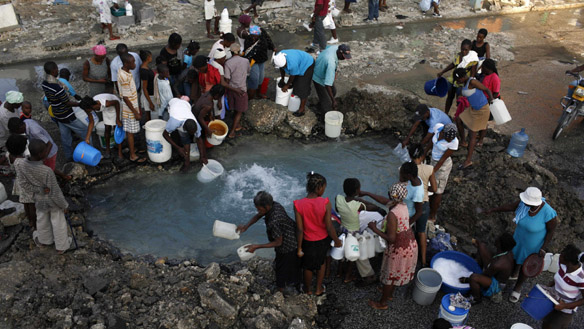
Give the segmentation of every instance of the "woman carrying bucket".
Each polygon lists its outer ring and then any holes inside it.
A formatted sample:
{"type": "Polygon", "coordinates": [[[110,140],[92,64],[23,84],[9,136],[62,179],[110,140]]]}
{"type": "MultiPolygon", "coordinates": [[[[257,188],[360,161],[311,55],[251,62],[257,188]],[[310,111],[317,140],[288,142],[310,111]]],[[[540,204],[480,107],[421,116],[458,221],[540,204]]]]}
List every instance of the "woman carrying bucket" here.
{"type": "Polygon", "coordinates": [[[484,213],[489,214],[495,212],[506,212],[515,211],[515,217],[513,221],[517,224],[514,235],[514,238],[517,244],[513,249],[513,253],[515,261],[515,268],[513,277],[517,278],[517,282],[509,298],[511,302],[515,303],[519,300],[521,288],[526,279],[526,277],[521,269],[526,258],[532,254],[539,254],[542,258],[545,254],[545,250],[551,241],[558,222],[556,211],[548,204],[542,196],[542,192],[537,187],[528,187],[524,192],[520,193],[518,201],[488,210],[484,213]]]}
{"type": "Polygon", "coordinates": [[[542,329],[565,329],[569,327],[572,322],[573,317],[578,307],[584,305],[584,271],[581,263],[584,262],[584,254],[576,247],[572,244],[566,246],[560,255],[560,266],[559,270],[554,276],[554,280],[551,285],[559,297],[558,303],[554,308],[543,320],[542,329]]]}

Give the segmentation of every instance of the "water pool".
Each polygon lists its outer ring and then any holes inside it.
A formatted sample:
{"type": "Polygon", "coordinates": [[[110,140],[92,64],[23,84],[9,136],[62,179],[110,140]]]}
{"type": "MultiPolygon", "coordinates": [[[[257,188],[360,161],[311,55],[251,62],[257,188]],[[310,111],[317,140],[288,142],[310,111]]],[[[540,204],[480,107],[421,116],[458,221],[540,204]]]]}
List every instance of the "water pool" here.
{"type": "MultiPolygon", "coordinates": [[[[382,138],[369,138],[305,145],[292,141],[272,139],[262,140],[252,139],[238,143],[237,147],[231,147],[214,158],[223,164],[226,173],[211,183],[203,184],[196,180],[196,169],[188,174],[169,173],[145,174],[123,174],[90,190],[89,197],[92,208],[88,214],[89,227],[101,238],[110,241],[123,251],[138,255],[148,254],[173,258],[193,258],[203,265],[213,261],[228,262],[238,259],[236,248],[248,243],[267,243],[263,219],[255,224],[238,240],[226,240],[212,236],[213,221],[217,219],[237,224],[246,223],[255,213],[253,198],[257,191],[265,190],[271,193],[276,201],[282,203],[292,218],[294,200],[305,196],[305,176],[308,171],[314,171],[324,175],[328,182],[325,196],[334,201],[335,196],[342,192],[342,183],[345,178],[354,177],[360,179],[363,189],[385,195],[389,184],[397,181],[399,161],[391,153],[395,143],[382,138]]],[[[273,249],[265,249],[255,252],[264,257],[273,257],[273,249]]]]}

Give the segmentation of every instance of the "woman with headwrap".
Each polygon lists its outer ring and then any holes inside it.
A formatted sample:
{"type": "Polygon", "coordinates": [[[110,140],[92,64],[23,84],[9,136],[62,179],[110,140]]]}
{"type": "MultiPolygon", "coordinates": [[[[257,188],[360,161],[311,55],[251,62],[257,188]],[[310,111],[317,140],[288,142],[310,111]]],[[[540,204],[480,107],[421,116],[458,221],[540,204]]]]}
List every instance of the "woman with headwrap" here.
{"type": "Polygon", "coordinates": [[[369,300],[368,304],[373,308],[383,310],[388,309],[388,301],[392,300],[395,286],[402,286],[408,283],[413,279],[418,255],[418,247],[413,232],[410,228],[408,209],[404,201],[408,193],[407,188],[407,184],[400,182],[392,185],[388,192],[390,200],[387,206],[390,210],[383,224],[383,230],[378,229],[375,222],[368,223],[368,227],[378,235],[387,241],[387,246],[384,252],[380,276],[380,280],[383,285],[382,295],[379,301],[369,300]]]}
{"type": "Polygon", "coordinates": [[[241,25],[237,28],[236,33],[241,49],[245,49],[245,40],[249,35],[249,30],[252,19],[249,15],[243,15],[239,16],[238,20],[240,24],[241,25]]]}
{"type": "Polygon", "coordinates": [[[434,221],[436,220],[436,215],[452,168],[452,161],[451,156],[458,148],[459,142],[457,138],[457,130],[456,125],[452,123],[445,125],[439,123],[434,126],[434,131],[435,133],[432,139],[432,144],[428,146],[424,153],[424,154],[428,154],[431,146],[432,152],[432,159],[431,163],[434,168],[433,172],[437,183],[434,194],[430,199],[430,213],[429,220],[434,221]]]}
{"type": "Polygon", "coordinates": [[[92,49],[94,55],[83,63],[83,70],[82,77],[84,81],[88,83],[88,95],[92,97],[105,92],[105,84],[109,81],[111,81],[110,70],[110,60],[106,57],[107,53],[106,47],[103,45],[95,45],[92,49]]]}
{"type": "MultiPolygon", "coordinates": [[[[276,49],[271,39],[266,31],[258,26],[252,25],[249,29],[249,35],[246,37],[244,51],[244,57],[250,60],[251,70],[247,80],[248,96],[250,100],[256,97],[256,93],[264,79],[264,66],[269,57],[269,51],[276,52],[276,49]]],[[[257,98],[266,98],[266,95],[257,95],[257,98]]]]}
{"type": "Polygon", "coordinates": [[[5,102],[0,105],[0,148],[4,148],[7,140],[10,134],[8,127],[8,122],[10,118],[19,118],[22,113],[21,109],[20,109],[24,100],[22,92],[11,90],[13,91],[8,91],[5,95],[5,102]]]}

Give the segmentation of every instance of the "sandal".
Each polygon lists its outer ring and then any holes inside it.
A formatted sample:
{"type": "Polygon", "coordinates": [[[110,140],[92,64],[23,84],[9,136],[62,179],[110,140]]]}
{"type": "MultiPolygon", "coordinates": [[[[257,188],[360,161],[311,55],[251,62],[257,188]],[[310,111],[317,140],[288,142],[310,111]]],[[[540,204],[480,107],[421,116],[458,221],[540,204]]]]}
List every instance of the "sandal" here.
{"type": "Polygon", "coordinates": [[[458,166],[458,170],[463,170],[471,168],[473,165],[472,161],[471,163],[465,166],[464,163],[463,163],[458,166]]]}
{"type": "Polygon", "coordinates": [[[305,111],[301,112],[297,111],[298,112],[294,112],[293,115],[296,117],[301,117],[305,115],[305,111]]]}
{"type": "Polygon", "coordinates": [[[520,297],[521,296],[519,292],[513,291],[509,297],[509,301],[513,303],[517,303],[519,301],[520,297]]]}
{"type": "Polygon", "coordinates": [[[131,160],[133,159],[129,159],[130,161],[134,163],[138,163],[140,164],[146,162],[146,158],[140,157],[136,157],[138,158],[131,160]]]}
{"type": "Polygon", "coordinates": [[[315,296],[319,297],[324,295],[326,292],[326,286],[323,282],[322,287],[323,291],[319,294],[316,294],[315,292],[315,296]]]}
{"type": "Polygon", "coordinates": [[[369,300],[368,303],[369,306],[375,309],[380,310],[386,310],[389,308],[388,304],[382,304],[378,302],[371,300],[369,300]]]}

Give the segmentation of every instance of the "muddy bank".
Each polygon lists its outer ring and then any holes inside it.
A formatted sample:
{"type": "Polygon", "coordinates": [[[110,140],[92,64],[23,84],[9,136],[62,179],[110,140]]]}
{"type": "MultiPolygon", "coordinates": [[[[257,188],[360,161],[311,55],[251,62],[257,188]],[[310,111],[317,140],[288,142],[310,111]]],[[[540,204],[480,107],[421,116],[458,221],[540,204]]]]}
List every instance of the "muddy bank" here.
{"type": "MultiPolygon", "coordinates": [[[[369,310],[365,304],[367,299],[379,297],[375,287],[357,288],[352,285],[344,286],[331,278],[328,298],[324,300],[275,293],[273,271],[269,261],[257,259],[247,264],[211,264],[203,268],[194,260],[171,260],[151,256],[137,257],[121,253],[118,249],[83,232],[85,221],[83,214],[89,205],[85,198],[88,188],[123,171],[138,170],[147,175],[162,171],[176,172],[180,165],[180,159],[176,158],[167,164],[136,167],[127,163],[105,162],[98,168],[88,168],[71,163],[64,168],[76,178],[63,189],[70,201],[73,222],[81,249],[61,256],[57,256],[53,248],[38,249],[29,238],[31,232],[23,230],[0,259],[0,275],[6,279],[0,282],[0,309],[5,316],[0,319],[0,324],[8,328],[28,327],[45,328],[283,328],[291,327],[348,328],[383,327],[390,323],[400,323],[401,314],[411,315],[404,327],[415,328],[427,326],[435,316],[435,305],[423,308],[415,305],[409,296],[411,286],[399,289],[390,314],[369,310]],[[423,309],[422,316],[414,316],[423,309]]],[[[490,242],[503,231],[512,231],[511,214],[486,216],[478,214],[477,208],[485,209],[516,200],[517,194],[527,186],[540,186],[550,204],[557,210],[560,221],[551,249],[556,252],[571,241],[583,248],[584,237],[580,215],[584,209],[584,204],[558,183],[558,177],[546,168],[540,153],[530,147],[522,159],[511,158],[504,151],[509,138],[490,132],[484,146],[476,152],[473,170],[453,171],[437,220],[458,238],[460,250],[470,252],[470,237],[479,235],[490,242]]],[[[345,117],[343,138],[366,134],[383,134],[394,141],[409,128],[409,120],[418,101],[414,98],[395,93],[369,92],[353,89],[339,100],[339,106],[345,117]]],[[[260,117],[272,123],[272,130],[260,132],[285,136],[280,132],[294,130],[287,137],[310,143],[323,141],[321,113],[306,114],[305,120],[316,123],[310,126],[292,122],[286,109],[266,101],[253,102],[246,118],[262,109],[260,117]]],[[[472,323],[481,328],[501,328],[499,324],[487,319],[493,307],[510,318],[523,316],[518,306],[513,308],[488,304],[480,312],[482,321],[472,323]]],[[[454,164],[462,162],[466,152],[462,150],[454,154],[454,164]]],[[[235,139],[223,152],[238,145],[235,139]]],[[[259,124],[255,130],[265,129],[259,124]]]]}

